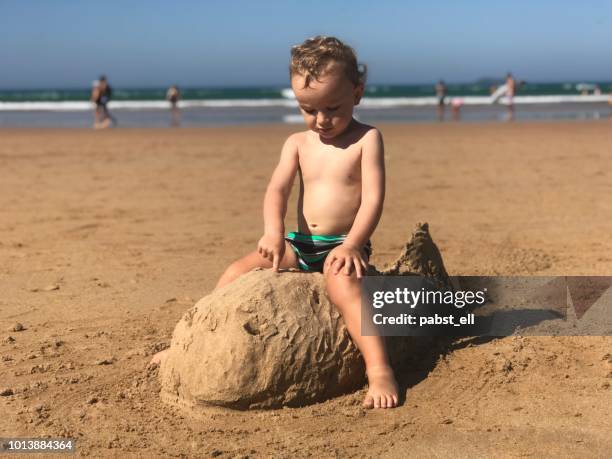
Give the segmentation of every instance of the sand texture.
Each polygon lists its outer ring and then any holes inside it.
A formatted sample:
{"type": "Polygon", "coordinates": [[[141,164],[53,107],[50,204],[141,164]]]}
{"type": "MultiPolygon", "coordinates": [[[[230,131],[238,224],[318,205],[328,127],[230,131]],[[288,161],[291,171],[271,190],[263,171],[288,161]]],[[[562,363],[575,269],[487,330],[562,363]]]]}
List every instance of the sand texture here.
{"type": "MultiPolygon", "coordinates": [[[[417,340],[398,373],[404,404],[393,411],[367,411],[360,408],[365,389],[303,407],[242,411],[204,406],[193,416],[160,400],[160,371],[145,369],[153,353],[170,345],[173,329],[195,302],[209,294],[227,264],[255,248],[263,227],[261,207],[266,184],[286,137],[296,126],[273,126],[167,130],[118,130],[103,132],[72,130],[0,130],[0,430],[3,436],[70,436],[78,439],[78,455],[100,457],[407,457],[607,457],[611,449],[612,337],[535,337],[417,340]]],[[[401,254],[415,222],[427,222],[449,275],[612,275],[612,131],[609,121],[575,123],[399,125],[380,125],[386,144],[387,190],[384,215],[372,239],[374,265],[389,266],[401,254]]],[[[295,194],[290,201],[286,229],[295,229],[295,194]]]]}

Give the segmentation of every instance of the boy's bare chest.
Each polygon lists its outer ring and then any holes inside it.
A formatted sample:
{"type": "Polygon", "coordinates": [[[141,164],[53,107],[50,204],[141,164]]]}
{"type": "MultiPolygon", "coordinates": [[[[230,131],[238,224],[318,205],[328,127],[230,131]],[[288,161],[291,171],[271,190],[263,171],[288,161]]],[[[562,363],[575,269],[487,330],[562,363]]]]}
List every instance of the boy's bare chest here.
{"type": "Polygon", "coordinates": [[[343,149],[330,147],[326,148],[304,148],[299,151],[299,165],[302,178],[305,182],[326,180],[348,182],[361,181],[361,147],[356,145],[343,149]]]}

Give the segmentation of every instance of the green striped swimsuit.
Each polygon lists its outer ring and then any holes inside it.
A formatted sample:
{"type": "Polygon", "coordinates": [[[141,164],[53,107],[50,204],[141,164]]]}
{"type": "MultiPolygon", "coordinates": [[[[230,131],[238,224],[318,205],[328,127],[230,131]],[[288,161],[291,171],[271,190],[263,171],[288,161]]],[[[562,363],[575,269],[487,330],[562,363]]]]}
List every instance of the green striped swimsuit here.
{"type": "MultiPolygon", "coordinates": [[[[330,251],[343,243],[347,235],[308,235],[298,232],[289,232],[285,240],[288,241],[297,257],[300,269],[312,272],[323,272],[323,266],[326,258],[330,251]]],[[[371,243],[369,240],[364,247],[365,254],[369,257],[372,252],[371,243]]]]}

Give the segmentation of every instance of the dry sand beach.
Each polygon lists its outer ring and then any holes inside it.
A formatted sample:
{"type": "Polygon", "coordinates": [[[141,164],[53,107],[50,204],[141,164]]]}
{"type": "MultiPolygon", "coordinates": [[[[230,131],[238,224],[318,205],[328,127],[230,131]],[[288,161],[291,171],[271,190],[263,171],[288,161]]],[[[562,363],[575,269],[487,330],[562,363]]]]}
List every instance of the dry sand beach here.
{"type": "MultiPolygon", "coordinates": [[[[49,436],[76,437],[78,455],[128,457],[261,457],[405,457],[409,455],[435,457],[605,457],[612,449],[612,337],[512,337],[499,339],[441,340],[438,346],[415,349],[412,367],[398,376],[407,401],[395,411],[364,411],[360,406],[364,391],[308,407],[263,411],[226,411],[212,408],[195,419],[159,401],[158,369],[146,369],[152,354],[168,345],[173,328],[185,310],[210,291],[227,263],[254,248],[262,232],[262,195],[285,138],[295,127],[277,126],[155,130],[0,130],[0,436],[36,437],[49,436]]],[[[612,125],[602,122],[504,124],[382,125],[386,145],[387,197],[382,220],[373,238],[373,263],[379,267],[395,259],[417,222],[427,221],[450,275],[612,275],[612,125]]],[[[295,228],[293,195],[286,229],[295,228]]]]}

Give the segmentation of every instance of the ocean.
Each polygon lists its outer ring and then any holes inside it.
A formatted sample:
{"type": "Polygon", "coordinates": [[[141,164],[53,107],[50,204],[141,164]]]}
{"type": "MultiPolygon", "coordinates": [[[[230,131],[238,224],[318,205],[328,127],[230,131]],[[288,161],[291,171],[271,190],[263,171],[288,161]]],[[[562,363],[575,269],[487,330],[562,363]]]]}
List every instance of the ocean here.
{"type": "MultiPolygon", "coordinates": [[[[291,90],[286,87],[247,88],[181,88],[181,126],[268,123],[300,123],[301,119],[291,90]]],[[[612,82],[567,82],[563,83],[525,83],[521,85],[514,100],[517,120],[582,119],[609,118],[611,109],[608,94],[612,94],[612,82]]],[[[0,90],[0,127],[91,127],[93,106],[89,101],[90,89],[0,90]]],[[[435,94],[433,84],[417,85],[368,85],[361,103],[356,110],[356,117],[365,122],[429,122],[437,119],[435,94]]],[[[112,100],[109,105],[120,126],[133,127],[165,127],[170,125],[169,103],[165,100],[166,88],[114,88],[112,100]]],[[[492,79],[466,84],[448,84],[448,102],[454,99],[461,101],[460,120],[465,121],[492,121],[504,119],[506,115],[505,96],[494,102],[490,94],[497,82],[492,79]]],[[[450,109],[446,116],[450,119],[450,109]]]]}

